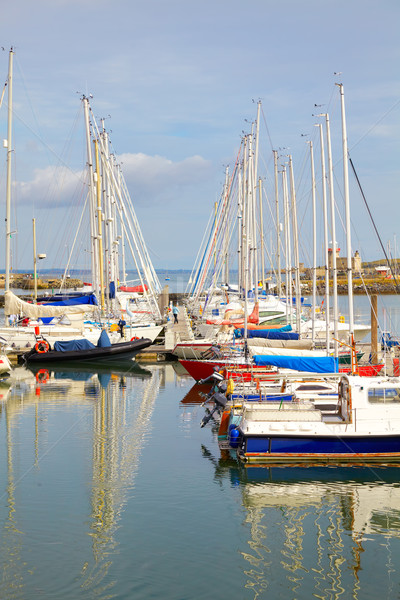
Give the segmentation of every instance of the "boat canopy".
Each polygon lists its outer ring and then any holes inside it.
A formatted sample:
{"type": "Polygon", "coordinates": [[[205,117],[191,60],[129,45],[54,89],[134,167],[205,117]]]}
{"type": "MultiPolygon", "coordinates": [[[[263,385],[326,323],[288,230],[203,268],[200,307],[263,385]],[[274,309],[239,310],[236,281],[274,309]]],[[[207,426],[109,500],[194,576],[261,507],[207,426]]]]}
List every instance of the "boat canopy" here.
{"type": "Polygon", "coordinates": [[[40,306],[49,306],[47,305],[56,306],[64,306],[87,305],[91,305],[98,306],[98,302],[95,294],[91,293],[92,294],[88,294],[66,298],[62,300],[58,300],[49,302],[42,302],[40,306]]]}
{"type": "Polygon", "coordinates": [[[338,373],[338,359],[334,357],[314,357],[282,356],[273,356],[257,355],[253,357],[255,365],[260,366],[275,366],[279,368],[284,368],[306,372],[329,373],[338,373]]]}
{"type": "Polygon", "coordinates": [[[96,347],[93,343],[86,339],[74,339],[76,340],[64,341],[58,341],[54,343],[54,350],[57,352],[67,352],[80,350],[81,351],[86,350],[90,350],[96,348],[96,347]]]}
{"type": "MultiPolygon", "coordinates": [[[[299,334],[291,331],[291,326],[289,325],[278,329],[258,329],[254,330],[250,329],[247,330],[247,338],[265,338],[275,340],[299,340],[299,334]]],[[[245,335],[243,327],[239,329],[235,329],[234,334],[236,338],[241,338],[245,335]]]]}
{"type": "MultiPolygon", "coordinates": [[[[74,339],[76,340],[62,341],[58,341],[54,343],[54,350],[58,352],[66,352],[80,350],[88,350],[96,348],[96,347],[93,343],[86,339],[74,339]]],[[[111,346],[110,340],[106,330],[104,328],[100,335],[99,339],[97,343],[97,347],[105,348],[111,346]]]]}

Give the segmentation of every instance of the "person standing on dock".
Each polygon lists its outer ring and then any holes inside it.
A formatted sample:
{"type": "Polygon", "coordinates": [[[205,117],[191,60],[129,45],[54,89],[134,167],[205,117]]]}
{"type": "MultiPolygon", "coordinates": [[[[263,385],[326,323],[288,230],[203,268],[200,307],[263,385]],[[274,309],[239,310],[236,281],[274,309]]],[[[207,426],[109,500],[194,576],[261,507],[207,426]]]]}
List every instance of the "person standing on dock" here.
{"type": "Polygon", "coordinates": [[[118,323],[118,326],[121,338],[124,338],[124,329],[126,325],[126,321],[124,319],[122,314],[121,317],[121,318],[118,323]]]}
{"type": "Polygon", "coordinates": [[[174,318],[174,324],[176,323],[177,325],[178,321],[178,318],[179,310],[177,306],[175,304],[172,309],[172,311],[174,318]]]}

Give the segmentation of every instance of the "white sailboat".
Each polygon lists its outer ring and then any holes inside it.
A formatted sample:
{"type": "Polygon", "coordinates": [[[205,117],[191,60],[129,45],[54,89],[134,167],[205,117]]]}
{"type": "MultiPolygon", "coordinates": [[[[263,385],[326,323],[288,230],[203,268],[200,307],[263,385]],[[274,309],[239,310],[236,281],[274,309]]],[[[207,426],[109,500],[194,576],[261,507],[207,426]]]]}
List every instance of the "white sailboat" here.
{"type": "MultiPolygon", "coordinates": [[[[124,310],[130,317],[124,334],[128,339],[145,337],[154,340],[162,330],[162,326],[154,321],[154,316],[161,321],[156,298],[159,285],[145,247],[133,208],[127,204],[122,177],[117,178],[109,165],[105,131],[102,136],[98,131],[95,141],[96,155],[96,172],[93,171],[91,149],[91,137],[90,130],[87,137],[88,147],[89,181],[92,271],[94,280],[91,290],[96,291],[100,302],[101,314],[100,319],[92,317],[97,308],[86,304],[72,310],[68,307],[61,308],[27,304],[19,301],[10,291],[11,185],[12,131],[13,50],[11,48],[9,58],[9,69],[7,82],[8,102],[7,161],[6,206],[5,318],[5,324],[0,329],[0,334],[5,338],[7,345],[15,350],[21,350],[34,346],[38,334],[49,339],[50,343],[84,337],[95,343],[99,338],[102,328],[111,324],[110,312],[111,307],[105,299],[105,283],[110,284],[119,279],[117,247],[122,236],[126,235],[128,245],[132,245],[132,236],[141,260],[141,276],[145,290],[144,295],[150,304],[153,321],[140,319],[136,322],[135,316],[126,306],[116,305],[117,321],[124,310]],[[104,181],[106,185],[104,194],[107,201],[102,204],[103,196],[99,191],[101,172],[98,147],[100,138],[102,141],[104,181]],[[17,323],[20,315],[29,316],[29,322],[20,327],[17,323]],[[124,224],[117,230],[116,217],[124,216],[124,224]],[[45,316],[54,317],[51,323],[45,325],[40,319],[45,316]],[[103,237],[106,241],[105,254],[103,252],[103,237]],[[109,180],[113,182],[112,195],[109,180]],[[146,276],[146,285],[143,279],[143,271],[146,276]],[[133,233],[128,239],[128,232],[133,233]],[[109,266],[105,270],[104,263],[109,266]]],[[[117,331],[110,331],[111,343],[121,342],[121,338],[117,331]]],[[[88,101],[84,99],[85,113],[88,121],[88,101]]],[[[122,272],[125,279],[125,264],[122,272]]],[[[34,264],[36,259],[36,250],[34,256],[34,264]]]]}

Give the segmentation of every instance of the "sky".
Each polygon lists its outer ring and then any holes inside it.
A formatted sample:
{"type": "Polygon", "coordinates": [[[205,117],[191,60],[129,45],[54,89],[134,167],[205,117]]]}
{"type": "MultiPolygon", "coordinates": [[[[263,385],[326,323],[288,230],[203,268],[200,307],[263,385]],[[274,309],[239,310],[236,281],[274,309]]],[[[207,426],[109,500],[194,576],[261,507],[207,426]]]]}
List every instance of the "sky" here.
{"type": "MultiPolygon", "coordinates": [[[[13,269],[32,269],[32,218],[36,219],[37,251],[48,255],[41,268],[63,267],[79,221],[82,205],[81,179],[86,164],[82,96],[92,94],[91,105],[97,120],[103,118],[118,158],[155,268],[190,269],[194,263],[209,217],[223,187],[226,165],[233,166],[243,134],[249,132],[256,115],[257,101],[262,101],[261,161],[271,180],[272,148],[292,155],[298,192],[299,214],[304,233],[309,231],[308,140],[317,140],[317,111],[329,111],[334,158],[340,197],[341,128],[338,83],[344,84],[349,150],[382,243],[395,248],[399,218],[400,160],[400,47],[398,31],[400,8],[399,0],[288,0],[284,3],[270,0],[204,0],[198,3],[191,0],[85,0],[14,0],[2,8],[0,35],[0,86],[7,80],[9,47],[14,47],[13,224],[14,235],[12,263],[13,269]]],[[[355,182],[350,183],[353,227],[352,247],[359,250],[364,261],[384,258],[381,247],[355,182]]],[[[5,213],[6,153],[3,149],[0,171],[1,222],[5,213]]],[[[0,110],[1,138],[7,138],[7,94],[0,110]]],[[[311,240],[304,234],[300,258],[309,262],[311,240]]],[[[86,265],[87,253],[82,245],[74,264],[86,265]]],[[[4,268],[4,250],[0,248],[0,268],[4,268]]]]}

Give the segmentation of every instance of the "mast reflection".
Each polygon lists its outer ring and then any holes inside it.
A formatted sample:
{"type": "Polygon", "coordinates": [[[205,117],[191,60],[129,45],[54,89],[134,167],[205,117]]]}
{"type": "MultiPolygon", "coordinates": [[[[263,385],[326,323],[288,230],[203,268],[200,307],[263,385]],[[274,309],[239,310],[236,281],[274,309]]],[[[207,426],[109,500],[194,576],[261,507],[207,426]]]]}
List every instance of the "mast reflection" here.
{"type": "Polygon", "coordinates": [[[396,467],[293,467],[243,466],[227,455],[216,460],[203,445],[201,454],[215,465],[214,475],[216,482],[234,484],[240,491],[240,499],[245,512],[243,523],[249,534],[247,548],[239,549],[244,561],[245,587],[251,590],[254,598],[263,597],[267,590],[273,595],[272,587],[279,581],[283,589],[292,590],[294,597],[340,598],[344,595],[357,599],[360,588],[360,572],[366,568],[366,551],[378,542],[380,547],[388,547],[386,562],[392,571],[397,571],[391,562],[390,540],[400,538],[400,469],[396,467]]]}
{"type": "MultiPolygon", "coordinates": [[[[0,404],[0,426],[5,433],[4,437],[7,450],[7,464],[3,467],[7,474],[7,483],[3,488],[3,502],[7,507],[7,512],[4,516],[1,549],[3,568],[3,581],[0,595],[9,597],[13,590],[23,588],[27,568],[21,556],[24,544],[24,533],[20,525],[25,517],[20,495],[15,496],[18,485],[29,471],[40,468],[40,440],[45,436],[50,411],[76,404],[88,409],[82,416],[91,415],[92,473],[90,483],[90,510],[87,533],[91,540],[91,554],[84,563],[80,573],[82,589],[89,591],[93,597],[103,597],[104,589],[102,582],[112,563],[111,557],[116,546],[115,533],[130,491],[134,486],[135,477],[139,468],[140,458],[151,423],[153,409],[161,387],[165,384],[165,369],[156,367],[114,370],[102,369],[97,371],[90,367],[80,368],[67,366],[37,371],[18,366],[13,372],[8,388],[2,388],[3,400],[0,404]],[[32,441],[31,463],[24,475],[15,475],[21,472],[21,464],[19,432],[23,415],[25,424],[33,416],[32,435],[28,442],[32,441]]],[[[49,450],[47,443],[41,446],[43,458],[49,450]]]]}

